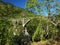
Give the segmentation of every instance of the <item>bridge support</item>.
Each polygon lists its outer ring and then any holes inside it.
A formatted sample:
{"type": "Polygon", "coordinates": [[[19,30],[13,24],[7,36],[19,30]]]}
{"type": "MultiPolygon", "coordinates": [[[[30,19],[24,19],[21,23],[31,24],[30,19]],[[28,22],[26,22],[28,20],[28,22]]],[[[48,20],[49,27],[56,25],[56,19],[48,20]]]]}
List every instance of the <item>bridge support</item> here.
{"type": "Polygon", "coordinates": [[[27,30],[26,25],[30,20],[29,18],[27,19],[28,18],[24,18],[20,21],[22,21],[22,25],[24,29],[25,30],[23,30],[25,35],[28,36],[29,36],[29,34],[27,30]]]}

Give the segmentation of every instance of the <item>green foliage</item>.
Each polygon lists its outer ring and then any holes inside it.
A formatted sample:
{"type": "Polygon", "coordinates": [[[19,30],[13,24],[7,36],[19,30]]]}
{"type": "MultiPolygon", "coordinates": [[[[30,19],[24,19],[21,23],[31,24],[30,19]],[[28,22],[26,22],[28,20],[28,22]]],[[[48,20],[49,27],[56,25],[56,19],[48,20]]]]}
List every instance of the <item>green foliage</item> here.
{"type": "MultiPolygon", "coordinates": [[[[50,21],[52,21],[53,23],[57,23],[58,19],[60,20],[59,16],[60,18],[59,9],[55,8],[55,7],[60,7],[60,5],[59,4],[60,2],[54,0],[44,0],[44,1],[42,1],[40,0],[40,2],[37,1],[37,0],[35,0],[35,1],[34,0],[28,0],[26,4],[26,9],[33,12],[33,13],[40,14],[40,15],[43,15],[43,13],[40,13],[46,11],[48,15],[48,19],[46,21],[42,21],[38,23],[41,23],[41,25],[40,24],[37,26],[37,29],[35,31],[32,37],[33,42],[34,41],[34,39],[37,39],[37,40],[43,40],[43,35],[45,35],[46,34],[46,31],[45,34],[43,34],[42,32],[44,32],[44,31],[42,31],[40,32],[40,30],[47,30],[47,28],[46,27],[48,23],[48,31],[50,31],[48,33],[49,33],[48,36],[49,39],[51,38],[54,39],[55,36],[56,34],[56,37],[57,37],[58,29],[60,30],[60,26],[59,25],[57,26],[59,28],[57,29],[50,21]],[[52,7],[53,9],[56,9],[55,11],[58,12],[59,15],[56,14],[57,13],[51,12],[52,7]],[[32,5],[32,1],[34,1],[32,5]],[[34,2],[37,2],[37,3],[34,3],[34,2]],[[42,33],[42,34],[39,34],[39,33],[42,33]],[[54,3],[54,5],[52,3],[54,3]],[[52,20],[49,20],[52,19],[52,20]],[[54,13],[54,14],[53,13],[54,13]],[[52,18],[51,17],[52,17],[52,18]],[[42,23],[41,23],[42,22],[42,23]],[[40,29],[41,28],[41,29],[40,29]],[[41,35],[42,35],[42,36],[41,35]],[[42,38],[41,38],[42,37],[42,38]]],[[[44,14],[45,15],[45,14],[44,14]]],[[[43,18],[44,19],[44,18],[43,18]]],[[[42,20],[42,19],[41,19],[42,20]]]]}
{"type": "Polygon", "coordinates": [[[39,23],[39,20],[41,19],[36,18],[32,19],[26,26],[28,31],[28,34],[29,32],[31,39],[33,35],[36,30],[37,27],[39,23]]]}
{"type": "Polygon", "coordinates": [[[52,15],[54,14],[52,13],[57,14],[53,12],[55,12],[59,13],[59,9],[57,9],[60,7],[59,3],[60,5],[60,2],[59,2],[56,0],[57,1],[53,0],[42,0],[44,1],[40,0],[27,0],[26,5],[26,9],[36,14],[41,15],[45,15],[45,10],[48,15],[52,15]],[[52,8],[54,11],[51,11],[52,8]],[[56,8],[57,6],[58,8],[56,8]],[[55,9],[56,9],[56,10],[55,11],[55,9]]]}
{"type": "Polygon", "coordinates": [[[8,35],[8,30],[10,26],[9,22],[10,24],[10,22],[5,19],[1,19],[3,20],[0,20],[0,45],[5,45],[7,41],[8,35]],[[6,20],[6,21],[5,22],[5,20],[6,20]]]}
{"type": "Polygon", "coordinates": [[[18,37],[18,33],[19,35],[23,29],[21,28],[23,28],[21,24],[19,26],[18,23],[15,29],[13,29],[14,27],[12,23],[12,22],[5,18],[2,19],[0,16],[1,20],[0,18],[0,45],[15,45],[14,41],[12,41],[14,36],[13,32],[14,33],[15,32],[18,37]],[[18,31],[16,31],[17,28],[18,31]]]}
{"type": "Polygon", "coordinates": [[[38,0],[27,0],[27,4],[26,2],[27,7],[25,8],[31,8],[37,4],[38,2],[38,0]]]}
{"type": "Polygon", "coordinates": [[[42,18],[40,21],[40,22],[37,27],[35,32],[34,33],[32,37],[32,41],[38,41],[46,39],[45,38],[44,36],[46,32],[45,31],[43,27],[44,25],[42,24],[46,22],[44,21],[47,21],[42,18]]]}
{"type": "Polygon", "coordinates": [[[23,31],[22,33],[21,31],[19,36],[15,35],[12,39],[13,45],[28,45],[30,42],[30,36],[24,35],[23,31]]]}

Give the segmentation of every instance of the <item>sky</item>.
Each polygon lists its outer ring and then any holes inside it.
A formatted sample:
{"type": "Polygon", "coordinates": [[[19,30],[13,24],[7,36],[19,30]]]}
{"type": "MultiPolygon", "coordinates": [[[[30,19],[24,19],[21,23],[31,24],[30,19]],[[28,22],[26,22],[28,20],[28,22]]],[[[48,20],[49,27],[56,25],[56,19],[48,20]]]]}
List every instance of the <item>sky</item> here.
{"type": "Polygon", "coordinates": [[[12,4],[18,7],[25,8],[25,6],[26,0],[4,0],[2,1],[7,2],[12,4]]]}

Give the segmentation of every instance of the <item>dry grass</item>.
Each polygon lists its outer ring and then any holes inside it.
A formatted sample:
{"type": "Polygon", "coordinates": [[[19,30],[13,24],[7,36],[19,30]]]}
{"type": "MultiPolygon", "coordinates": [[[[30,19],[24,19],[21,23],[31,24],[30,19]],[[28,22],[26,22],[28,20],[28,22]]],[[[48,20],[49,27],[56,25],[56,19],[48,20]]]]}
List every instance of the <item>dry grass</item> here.
{"type": "Polygon", "coordinates": [[[60,42],[54,41],[50,41],[46,40],[46,41],[34,42],[30,45],[60,45],[60,42]]]}

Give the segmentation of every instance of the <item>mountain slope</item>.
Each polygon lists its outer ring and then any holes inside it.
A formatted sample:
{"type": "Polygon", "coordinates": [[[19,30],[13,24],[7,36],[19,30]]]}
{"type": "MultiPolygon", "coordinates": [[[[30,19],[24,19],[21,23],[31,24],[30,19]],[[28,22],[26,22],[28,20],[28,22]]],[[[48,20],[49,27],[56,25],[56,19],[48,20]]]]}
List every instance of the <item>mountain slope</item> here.
{"type": "Polygon", "coordinates": [[[34,17],[35,15],[31,12],[21,8],[17,8],[17,7],[11,4],[1,1],[0,2],[0,17],[8,17],[12,18],[25,17],[34,17]]]}

